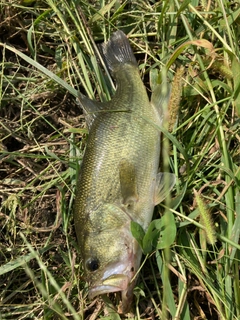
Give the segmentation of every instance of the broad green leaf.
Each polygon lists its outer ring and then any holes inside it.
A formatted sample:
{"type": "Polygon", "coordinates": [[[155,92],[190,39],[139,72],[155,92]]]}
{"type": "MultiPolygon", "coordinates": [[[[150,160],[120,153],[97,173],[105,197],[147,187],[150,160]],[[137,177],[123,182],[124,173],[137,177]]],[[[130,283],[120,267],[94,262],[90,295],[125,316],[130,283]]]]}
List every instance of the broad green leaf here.
{"type": "Polygon", "coordinates": [[[133,236],[137,241],[141,247],[142,249],[142,247],[143,240],[145,233],[141,225],[134,221],[131,221],[131,232],[133,236]]]}
{"type": "Polygon", "coordinates": [[[176,225],[174,215],[169,211],[165,213],[161,219],[161,225],[160,236],[158,240],[157,249],[163,249],[171,246],[175,240],[176,236],[176,225]]]}
{"type": "Polygon", "coordinates": [[[161,219],[156,219],[158,220],[153,220],[150,224],[145,235],[143,239],[143,250],[144,254],[151,253],[156,247],[159,234],[161,227],[161,219]]]}

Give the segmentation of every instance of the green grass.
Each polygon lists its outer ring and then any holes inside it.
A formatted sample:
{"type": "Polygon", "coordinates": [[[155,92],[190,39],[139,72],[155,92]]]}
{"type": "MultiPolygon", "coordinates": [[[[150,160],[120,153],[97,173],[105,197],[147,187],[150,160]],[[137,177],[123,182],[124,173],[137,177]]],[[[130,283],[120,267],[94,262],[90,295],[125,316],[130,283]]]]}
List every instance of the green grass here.
{"type": "Polygon", "coordinates": [[[66,1],[62,0],[30,1],[0,0],[0,226],[0,319],[140,319],[221,319],[231,320],[240,318],[239,261],[240,208],[240,80],[240,6],[235,2],[221,1],[160,1],[66,1]],[[170,200],[156,208],[155,222],[151,225],[155,237],[148,231],[145,241],[147,255],[142,264],[138,284],[135,290],[135,303],[130,314],[124,316],[117,313],[118,296],[112,295],[89,301],[74,231],[72,212],[76,176],[86,143],[87,133],[84,118],[76,102],[78,91],[94,99],[105,101],[110,99],[114,86],[109,75],[99,67],[96,43],[106,40],[118,28],[128,34],[138,63],[141,75],[149,93],[166,75],[168,82],[173,83],[170,111],[171,131],[167,131],[167,125],[162,129],[165,143],[169,148],[169,161],[162,166],[169,166],[177,177],[177,183],[170,200]],[[166,238],[159,225],[167,221],[166,216],[160,220],[165,210],[171,219],[175,217],[175,239],[171,245],[163,245],[166,238]],[[162,236],[162,242],[156,241],[156,236],[162,236]]]}

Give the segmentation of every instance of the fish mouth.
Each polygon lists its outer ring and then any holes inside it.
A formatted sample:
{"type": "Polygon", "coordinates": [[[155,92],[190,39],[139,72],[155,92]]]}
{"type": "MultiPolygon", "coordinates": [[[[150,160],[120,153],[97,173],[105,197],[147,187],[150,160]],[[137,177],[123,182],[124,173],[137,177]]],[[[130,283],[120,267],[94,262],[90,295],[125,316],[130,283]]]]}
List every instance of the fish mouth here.
{"type": "Polygon", "coordinates": [[[101,284],[94,286],[89,290],[89,298],[92,299],[97,296],[100,295],[108,293],[118,292],[119,291],[123,291],[127,290],[130,280],[128,276],[123,274],[116,274],[112,275],[102,281],[101,284]]]}
{"type": "Polygon", "coordinates": [[[131,249],[120,261],[110,264],[103,269],[101,273],[96,273],[96,277],[92,274],[91,278],[89,274],[89,290],[88,295],[90,299],[92,299],[100,295],[111,293],[121,292],[121,297],[122,302],[119,307],[119,312],[124,314],[128,312],[130,309],[133,298],[133,290],[135,286],[137,279],[137,272],[140,264],[141,256],[141,250],[137,242],[134,239],[132,242],[131,249]],[[99,277],[100,274],[102,275],[99,277]]]}
{"type": "Polygon", "coordinates": [[[130,309],[133,298],[133,290],[136,282],[136,278],[134,281],[129,280],[131,279],[126,275],[122,274],[115,274],[102,281],[102,283],[96,286],[92,287],[89,291],[89,298],[92,299],[97,296],[100,295],[104,294],[117,292],[121,292],[122,302],[118,310],[119,313],[126,314],[130,309]]]}

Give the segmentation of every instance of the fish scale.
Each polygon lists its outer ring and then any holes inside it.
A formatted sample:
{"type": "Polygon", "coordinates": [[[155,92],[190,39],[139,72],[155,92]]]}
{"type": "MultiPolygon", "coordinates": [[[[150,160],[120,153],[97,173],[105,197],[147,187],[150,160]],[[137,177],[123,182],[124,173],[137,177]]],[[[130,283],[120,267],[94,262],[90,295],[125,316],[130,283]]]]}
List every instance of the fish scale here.
{"type": "MultiPolygon", "coordinates": [[[[96,118],[95,122],[91,128],[87,145],[82,164],[80,176],[79,180],[81,181],[76,196],[76,206],[79,202],[79,208],[84,207],[90,211],[95,209],[99,202],[110,200],[112,201],[121,198],[120,189],[120,183],[118,177],[118,168],[120,160],[127,158],[131,162],[136,163],[136,170],[139,177],[139,196],[149,194],[149,186],[148,177],[146,180],[146,171],[149,171],[154,177],[158,169],[158,160],[155,155],[159,153],[160,145],[160,139],[159,132],[138,115],[138,110],[136,107],[136,111],[128,112],[107,112],[96,118]],[[97,195],[101,191],[101,198],[97,195]],[[90,196],[93,201],[88,201],[90,196]],[[85,206],[81,206],[82,202],[85,206]]],[[[109,109],[113,110],[117,107],[115,103],[110,103],[109,109]]],[[[86,219],[85,212],[80,215],[84,220],[86,219]]],[[[129,92],[125,92],[125,94],[131,95],[131,86],[129,92]]],[[[137,219],[141,214],[137,213],[137,219]]]]}
{"type": "MultiPolygon", "coordinates": [[[[89,132],[87,144],[81,166],[76,193],[74,215],[75,227],[85,272],[85,277],[89,284],[89,294],[90,298],[103,293],[122,291],[122,312],[129,310],[133,296],[133,290],[136,280],[135,276],[139,267],[142,253],[139,245],[131,233],[131,220],[139,223],[145,231],[152,218],[154,206],[161,201],[155,199],[163,199],[166,195],[158,195],[160,188],[159,183],[163,183],[158,173],[160,150],[160,133],[154,124],[161,125],[161,96],[155,104],[149,102],[148,96],[139,74],[138,67],[127,38],[123,32],[117,31],[102,48],[102,54],[117,84],[117,90],[111,101],[104,103],[95,102],[80,94],[80,103],[88,120],[89,132]]],[[[173,183],[168,181],[169,186],[172,187],[173,183]]]]}

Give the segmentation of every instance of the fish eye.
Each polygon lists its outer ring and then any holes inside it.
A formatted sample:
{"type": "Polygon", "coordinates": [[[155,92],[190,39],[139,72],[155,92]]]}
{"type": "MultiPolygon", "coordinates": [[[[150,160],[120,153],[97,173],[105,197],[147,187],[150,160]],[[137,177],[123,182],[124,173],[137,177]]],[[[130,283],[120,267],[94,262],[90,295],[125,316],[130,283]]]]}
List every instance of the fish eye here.
{"type": "Polygon", "coordinates": [[[89,271],[93,271],[92,272],[97,270],[99,268],[100,264],[98,259],[96,258],[89,258],[86,262],[86,267],[89,271]]]}

